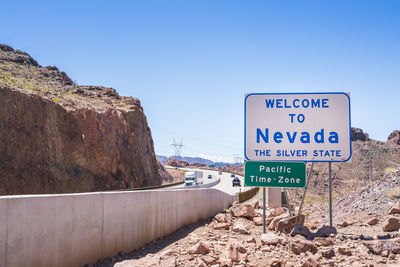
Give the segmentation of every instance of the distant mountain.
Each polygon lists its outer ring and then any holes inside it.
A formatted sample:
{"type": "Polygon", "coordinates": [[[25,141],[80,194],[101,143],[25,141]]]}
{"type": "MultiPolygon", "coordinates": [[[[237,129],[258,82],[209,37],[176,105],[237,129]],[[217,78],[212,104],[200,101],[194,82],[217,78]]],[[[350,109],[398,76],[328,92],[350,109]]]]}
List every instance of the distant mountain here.
{"type": "MultiPolygon", "coordinates": [[[[234,164],[223,162],[214,162],[210,160],[198,157],[180,157],[179,159],[174,156],[172,156],[170,157],[179,160],[188,162],[190,164],[203,164],[208,166],[209,165],[214,165],[214,167],[224,167],[228,165],[234,165],[234,164]]],[[[160,155],[156,155],[157,158],[164,164],[166,163],[169,157],[164,156],[160,155]]]]}

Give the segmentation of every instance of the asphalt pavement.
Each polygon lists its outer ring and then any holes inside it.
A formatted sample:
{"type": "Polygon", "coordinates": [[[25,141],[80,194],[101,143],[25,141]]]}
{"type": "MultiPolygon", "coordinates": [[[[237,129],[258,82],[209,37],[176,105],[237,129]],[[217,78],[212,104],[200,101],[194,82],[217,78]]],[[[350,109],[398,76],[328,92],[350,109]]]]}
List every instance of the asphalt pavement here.
{"type": "MultiPolygon", "coordinates": [[[[221,176],[218,171],[206,170],[202,169],[198,169],[180,168],[181,170],[190,171],[202,171],[203,173],[204,184],[210,183],[215,181],[219,178],[220,178],[220,182],[216,185],[211,188],[214,188],[220,190],[231,195],[235,195],[237,193],[250,189],[250,187],[244,187],[244,179],[242,176],[234,175],[239,178],[241,182],[241,187],[237,186],[233,187],[232,184],[233,177],[231,177],[231,173],[222,172],[221,176]],[[212,175],[212,179],[207,178],[210,173],[212,175]]],[[[186,187],[184,183],[183,185],[180,185],[168,188],[169,190],[174,189],[182,188],[186,187]]],[[[167,168],[173,168],[175,167],[171,167],[167,166],[167,168]]]]}

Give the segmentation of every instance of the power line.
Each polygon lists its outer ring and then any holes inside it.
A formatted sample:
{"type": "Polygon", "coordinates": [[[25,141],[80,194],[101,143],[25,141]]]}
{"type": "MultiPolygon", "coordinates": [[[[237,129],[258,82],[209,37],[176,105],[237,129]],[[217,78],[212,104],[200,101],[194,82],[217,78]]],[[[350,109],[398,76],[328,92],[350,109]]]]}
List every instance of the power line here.
{"type": "Polygon", "coordinates": [[[171,145],[173,147],[174,153],[175,156],[173,157],[177,160],[180,160],[181,158],[181,153],[182,147],[184,147],[182,139],[181,139],[179,143],[175,140],[175,139],[174,137],[173,142],[171,145]]]}

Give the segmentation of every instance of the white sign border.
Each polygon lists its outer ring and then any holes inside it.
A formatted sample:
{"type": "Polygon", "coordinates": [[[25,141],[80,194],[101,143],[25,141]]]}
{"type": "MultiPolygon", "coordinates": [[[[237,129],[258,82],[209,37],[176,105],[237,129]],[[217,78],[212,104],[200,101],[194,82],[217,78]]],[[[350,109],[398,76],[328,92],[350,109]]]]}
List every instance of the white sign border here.
{"type": "Polygon", "coordinates": [[[251,160],[247,157],[246,152],[246,108],[247,98],[252,95],[312,95],[337,94],[341,94],[346,95],[349,101],[349,131],[350,137],[349,135],[350,145],[350,153],[349,157],[345,160],[339,161],[341,160],[287,160],[283,162],[347,162],[351,159],[352,155],[352,151],[351,130],[351,101],[348,93],[342,92],[320,92],[298,93],[294,92],[292,93],[253,93],[245,94],[244,107],[244,156],[247,161],[257,161],[264,162],[268,161],[275,162],[282,162],[282,160],[251,160]]]}

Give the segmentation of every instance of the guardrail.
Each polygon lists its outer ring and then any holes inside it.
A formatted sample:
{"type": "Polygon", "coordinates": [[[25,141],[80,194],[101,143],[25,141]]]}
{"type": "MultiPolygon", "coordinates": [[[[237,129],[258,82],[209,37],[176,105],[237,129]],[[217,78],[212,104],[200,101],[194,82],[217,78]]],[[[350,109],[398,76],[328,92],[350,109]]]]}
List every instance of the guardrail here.
{"type": "Polygon", "coordinates": [[[187,186],[180,188],[175,188],[178,189],[191,189],[206,188],[210,188],[218,184],[219,182],[220,184],[220,178],[219,178],[215,181],[210,183],[198,185],[187,186]]]}
{"type": "Polygon", "coordinates": [[[259,187],[254,187],[256,188],[253,188],[249,190],[242,192],[241,192],[237,195],[239,195],[239,203],[242,203],[250,199],[258,193],[259,189],[259,187]]]}

